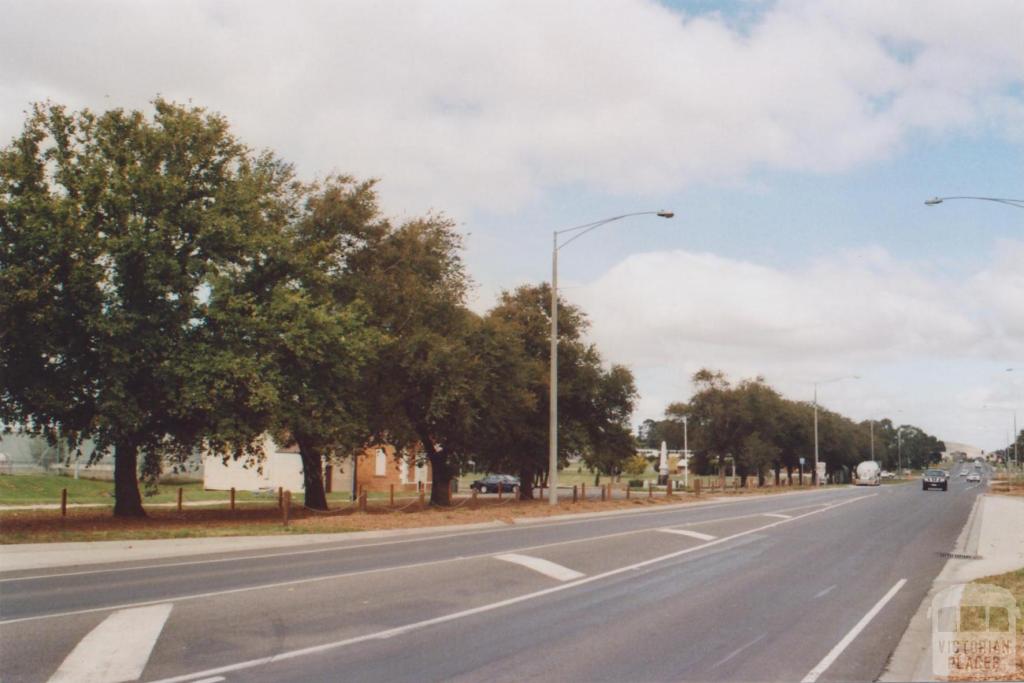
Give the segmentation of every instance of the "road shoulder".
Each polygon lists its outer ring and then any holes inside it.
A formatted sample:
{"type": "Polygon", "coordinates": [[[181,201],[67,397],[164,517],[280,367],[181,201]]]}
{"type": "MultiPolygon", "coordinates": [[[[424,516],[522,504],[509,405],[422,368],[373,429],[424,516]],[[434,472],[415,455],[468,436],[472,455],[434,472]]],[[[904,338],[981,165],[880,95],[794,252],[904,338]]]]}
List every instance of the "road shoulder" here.
{"type": "Polygon", "coordinates": [[[1024,526],[1024,499],[985,493],[978,496],[971,514],[952,551],[952,555],[936,578],[929,592],[913,617],[879,681],[937,681],[932,669],[931,629],[930,606],[937,595],[948,588],[984,577],[1003,573],[1024,567],[1024,536],[1019,532],[1024,526]]]}

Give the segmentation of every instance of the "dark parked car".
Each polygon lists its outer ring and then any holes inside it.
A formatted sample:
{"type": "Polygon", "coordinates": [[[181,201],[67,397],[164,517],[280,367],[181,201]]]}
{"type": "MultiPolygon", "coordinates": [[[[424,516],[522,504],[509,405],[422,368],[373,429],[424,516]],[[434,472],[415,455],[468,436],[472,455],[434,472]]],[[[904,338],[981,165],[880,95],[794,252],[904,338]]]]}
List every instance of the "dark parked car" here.
{"type": "Polygon", "coordinates": [[[498,492],[500,485],[502,492],[512,492],[514,488],[520,485],[519,478],[511,475],[497,474],[492,475],[488,475],[481,479],[475,481],[471,484],[471,488],[482,493],[487,493],[498,492]]]}
{"type": "Polygon", "coordinates": [[[922,476],[922,486],[923,490],[927,490],[931,488],[940,488],[944,491],[948,490],[948,474],[945,470],[937,469],[927,469],[922,476]]]}

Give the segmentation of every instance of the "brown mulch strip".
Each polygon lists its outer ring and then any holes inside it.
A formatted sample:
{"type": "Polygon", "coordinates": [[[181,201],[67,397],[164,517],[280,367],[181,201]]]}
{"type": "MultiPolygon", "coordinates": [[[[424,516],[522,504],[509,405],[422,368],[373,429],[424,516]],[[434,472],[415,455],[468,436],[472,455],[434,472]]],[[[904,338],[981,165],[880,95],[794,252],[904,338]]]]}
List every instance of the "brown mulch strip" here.
{"type": "Polygon", "coordinates": [[[194,537],[291,533],[325,533],[424,527],[452,524],[469,524],[499,521],[509,523],[516,517],[544,517],[560,514],[594,512],[697,501],[692,495],[649,498],[644,494],[629,500],[564,502],[553,508],[545,501],[480,500],[449,508],[427,506],[422,510],[417,502],[403,509],[371,500],[366,512],[360,512],[345,504],[327,513],[311,511],[293,502],[289,527],[284,527],[281,513],[274,503],[259,507],[241,506],[234,511],[224,508],[187,508],[180,512],[174,509],[154,508],[148,510],[146,519],[114,518],[109,508],[70,508],[66,517],[62,517],[59,510],[21,510],[0,512],[0,544],[39,542],[194,537]]]}

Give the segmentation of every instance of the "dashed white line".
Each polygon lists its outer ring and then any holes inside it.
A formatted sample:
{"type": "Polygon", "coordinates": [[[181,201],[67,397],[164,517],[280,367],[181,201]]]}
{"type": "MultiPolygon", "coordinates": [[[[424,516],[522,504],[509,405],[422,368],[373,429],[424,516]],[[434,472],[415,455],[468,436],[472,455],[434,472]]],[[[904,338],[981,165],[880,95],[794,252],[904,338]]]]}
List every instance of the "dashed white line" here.
{"type": "Polygon", "coordinates": [[[660,528],[658,531],[690,537],[705,541],[715,540],[716,536],[699,532],[684,529],[660,528]]]}
{"type": "Polygon", "coordinates": [[[750,647],[766,637],[768,633],[763,633],[757,637],[757,638],[738,648],[724,658],[715,663],[711,668],[715,668],[726,663],[750,647]]]}
{"type": "MultiPolygon", "coordinates": [[[[179,683],[187,681],[194,683],[198,680],[214,675],[239,671],[305,656],[317,654],[373,640],[387,639],[435,625],[450,622],[470,616],[495,610],[629,572],[715,546],[785,524],[792,520],[782,520],[664,555],[575,580],[530,593],[389,629],[249,660],[189,674],[185,674],[159,680],[154,683],[179,683]]],[[[878,495],[874,494],[859,496],[816,510],[793,517],[793,521],[831,510],[878,495]]]]}
{"type": "Polygon", "coordinates": [[[829,593],[836,588],[835,583],[818,592],[814,597],[816,599],[823,597],[829,593]]]}
{"type": "Polygon", "coordinates": [[[513,553],[494,556],[496,559],[523,566],[549,577],[563,582],[581,578],[584,574],[553,562],[541,558],[513,553]]]}
{"type": "Polygon", "coordinates": [[[172,605],[167,603],[114,612],[84,637],[66,658],[53,676],[49,679],[49,683],[90,683],[135,681],[141,676],[154,646],[172,609],[172,605]]]}
{"type": "Polygon", "coordinates": [[[904,578],[897,582],[872,608],[802,680],[801,683],[815,683],[820,676],[824,673],[882,609],[908,581],[904,578]]]}

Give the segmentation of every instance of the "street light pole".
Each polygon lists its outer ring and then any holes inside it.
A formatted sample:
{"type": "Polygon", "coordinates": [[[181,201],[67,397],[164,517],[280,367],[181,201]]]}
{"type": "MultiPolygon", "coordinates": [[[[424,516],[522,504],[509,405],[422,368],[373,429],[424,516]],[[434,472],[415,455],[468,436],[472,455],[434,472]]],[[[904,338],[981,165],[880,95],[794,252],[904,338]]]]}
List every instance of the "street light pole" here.
{"type": "Polygon", "coordinates": [[[898,465],[900,477],[901,481],[903,479],[902,458],[901,454],[902,440],[902,425],[897,429],[898,441],[898,465]]]}
{"type": "Polygon", "coordinates": [[[934,197],[925,201],[924,204],[930,206],[938,205],[948,200],[953,200],[962,199],[994,202],[1004,204],[1018,208],[1024,208],[1024,199],[999,198],[975,196],[947,196],[943,197],[934,197]]]}
{"type": "Polygon", "coordinates": [[[553,232],[551,299],[549,410],[549,471],[548,475],[549,493],[549,504],[555,507],[558,503],[558,460],[557,453],[558,449],[557,366],[558,333],[558,286],[557,281],[558,251],[585,234],[603,225],[629,217],[644,215],[654,215],[664,218],[673,218],[674,212],[662,210],[629,213],[608,218],[574,227],[553,232]],[[560,245],[559,236],[568,233],[576,233],[560,245]]]}
{"type": "Polygon", "coordinates": [[[819,455],[819,439],[818,416],[818,385],[841,381],[847,379],[859,379],[859,375],[851,375],[831,379],[818,381],[814,382],[814,399],[813,403],[814,413],[814,469],[812,473],[812,485],[817,486],[819,455]]]}

